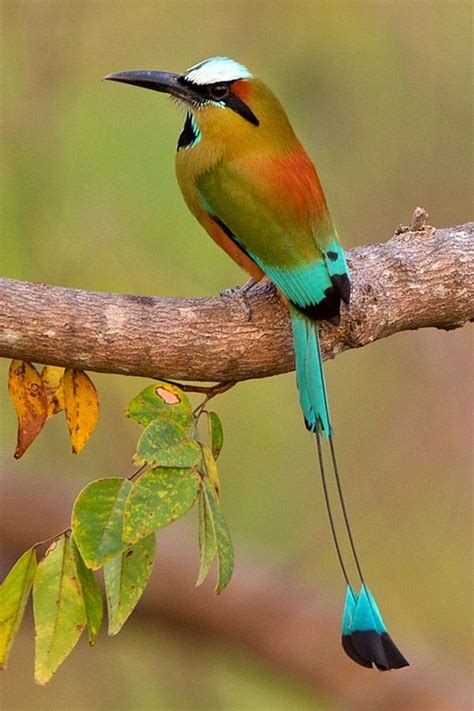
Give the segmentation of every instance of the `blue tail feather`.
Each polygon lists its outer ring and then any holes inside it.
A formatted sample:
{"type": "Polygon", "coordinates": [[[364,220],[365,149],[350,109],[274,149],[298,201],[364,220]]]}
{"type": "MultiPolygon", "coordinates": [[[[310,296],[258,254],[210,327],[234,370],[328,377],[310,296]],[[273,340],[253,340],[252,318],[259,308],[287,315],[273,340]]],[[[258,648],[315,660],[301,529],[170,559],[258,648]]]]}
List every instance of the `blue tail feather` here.
{"type": "Polygon", "coordinates": [[[322,432],[328,438],[331,431],[331,423],[324,378],[317,325],[292,307],[291,312],[296,368],[296,375],[301,407],[303,411],[306,427],[312,432],[322,432]]]}
{"type": "Polygon", "coordinates": [[[323,254],[326,266],[330,277],[345,274],[349,275],[349,270],[344,250],[338,240],[334,238],[324,250],[323,254]]]}
{"type": "Polygon", "coordinates": [[[359,665],[368,668],[375,667],[382,671],[409,666],[408,662],[398,649],[388,633],[377,605],[372,594],[365,584],[352,536],[342,491],[334,449],[331,424],[319,341],[318,326],[294,307],[290,307],[294,342],[296,376],[301,406],[307,429],[316,434],[318,446],[318,456],[329,519],[336,548],[343,574],[348,584],[342,621],[342,646],[349,657],[359,665]],[[324,434],[329,440],[333,467],[340,503],[353,556],[362,585],[358,595],[352,588],[340,547],[331,507],[325,473],[324,460],[321,447],[320,434],[324,434]]]}
{"type": "Polygon", "coordinates": [[[346,596],[342,620],[342,628],[341,632],[343,649],[350,658],[358,664],[371,669],[372,664],[359,655],[352,641],[352,634],[354,626],[354,620],[358,603],[358,596],[351,586],[347,586],[346,596]]]}
{"type": "Polygon", "coordinates": [[[362,631],[373,630],[380,634],[386,631],[384,623],[373,596],[365,585],[362,584],[353,621],[353,630],[362,631]]]}
{"type": "Polygon", "coordinates": [[[355,595],[351,588],[348,588],[342,621],[342,645],[348,656],[362,666],[370,668],[373,664],[381,671],[404,667],[409,665],[388,634],[380,612],[373,596],[369,589],[363,583],[359,595],[355,595]]]}
{"type": "Polygon", "coordinates": [[[342,635],[350,635],[352,631],[353,625],[353,621],[357,605],[358,597],[354,590],[351,586],[347,586],[346,596],[345,601],[342,620],[342,635]]]}

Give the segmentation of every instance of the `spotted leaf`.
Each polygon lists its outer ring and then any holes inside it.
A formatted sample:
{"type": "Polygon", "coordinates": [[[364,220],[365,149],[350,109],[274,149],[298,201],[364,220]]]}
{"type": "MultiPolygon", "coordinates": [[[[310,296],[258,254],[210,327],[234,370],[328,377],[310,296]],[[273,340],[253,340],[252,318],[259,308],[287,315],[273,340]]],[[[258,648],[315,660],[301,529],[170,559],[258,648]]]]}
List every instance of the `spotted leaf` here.
{"type": "Polygon", "coordinates": [[[65,410],[73,453],[78,454],[83,448],[94,431],[99,415],[99,405],[97,392],[90,378],[85,372],[67,368],[63,376],[64,400],[65,410]]]}
{"type": "Polygon", "coordinates": [[[165,417],[157,417],[146,427],[138,441],[136,454],[134,456],[134,462],[139,465],[145,463],[152,467],[176,467],[181,468],[194,467],[201,459],[201,450],[197,442],[190,437],[188,429],[178,422],[165,417]]]}
{"type": "Polygon", "coordinates": [[[101,627],[103,616],[103,602],[100,587],[94,574],[85,564],[77,546],[73,540],[73,545],[76,563],[76,570],[81,589],[86,614],[89,642],[91,646],[95,645],[96,639],[101,627]]]}
{"type": "Polygon", "coordinates": [[[197,498],[199,487],[199,476],[190,469],[168,468],[157,468],[146,473],[135,483],[126,503],[123,538],[126,543],[133,543],[148,535],[154,530],[168,525],[188,511],[195,502],[197,498]]]}
{"type": "Polygon", "coordinates": [[[47,419],[47,397],[43,382],[35,367],[29,363],[14,359],[10,364],[8,386],[9,396],[15,408],[18,421],[17,444],[14,455],[16,459],[20,458],[38,435],[47,419]]]}
{"type": "Polygon", "coordinates": [[[45,388],[47,400],[47,415],[48,419],[64,409],[64,398],[63,377],[65,369],[63,367],[47,365],[42,368],[41,377],[45,388]]]}
{"type": "Polygon", "coordinates": [[[218,498],[213,485],[209,477],[204,475],[201,480],[202,492],[206,509],[206,516],[208,516],[208,524],[211,528],[217,548],[218,566],[218,577],[215,592],[219,594],[227,585],[231,578],[233,570],[233,547],[228,528],[221,509],[218,498]]]}
{"type": "Polygon", "coordinates": [[[75,501],[72,514],[72,527],[74,538],[86,566],[92,569],[97,569],[122,552],[125,546],[122,540],[125,504],[132,487],[132,483],[126,479],[118,478],[106,478],[92,482],[84,488],[75,501]]]}
{"type": "Polygon", "coordinates": [[[0,586],[0,668],[5,669],[9,653],[15,637],[21,623],[37,567],[36,551],[32,548],[25,552],[14,565],[0,586]]]}
{"type": "Polygon", "coordinates": [[[200,566],[196,586],[200,585],[204,582],[215,559],[217,552],[216,540],[213,527],[211,523],[209,505],[205,496],[202,493],[199,498],[199,534],[200,566]]]}
{"type": "Polygon", "coordinates": [[[149,425],[156,417],[167,417],[179,423],[186,428],[190,428],[193,424],[192,407],[185,393],[178,387],[164,381],[157,381],[152,385],[147,387],[137,396],[131,401],[126,411],[126,416],[134,420],[145,427],[149,425]]]}
{"type": "Polygon", "coordinates": [[[80,584],[77,574],[75,557],[71,537],[64,534],[50,546],[38,567],[33,586],[33,603],[35,626],[35,681],[42,685],[46,684],[60,665],[74,648],[87,624],[87,618],[80,584]]]}
{"type": "Polygon", "coordinates": [[[221,421],[217,413],[211,411],[207,413],[208,417],[209,436],[212,455],[216,461],[222,449],[223,443],[223,429],[221,421]]]}
{"type": "Polygon", "coordinates": [[[220,484],[218,471],[216,462],[213,455],[212,451],[205,445],[201,444],[201,446],[203,457],[203,464],[206,472],[213,485],[215,490],[218,497],[220,496],[220,484]]]}
{"type": "Polygon", "coordinates": [[[125,552],[108,563],[104,567],[104,575],[108,612],[108,635],[114,635],[118,633],[138,602],[148,581],[153,567],[156,551],[155,535],[151,534],[126,550],[125,552]]]}

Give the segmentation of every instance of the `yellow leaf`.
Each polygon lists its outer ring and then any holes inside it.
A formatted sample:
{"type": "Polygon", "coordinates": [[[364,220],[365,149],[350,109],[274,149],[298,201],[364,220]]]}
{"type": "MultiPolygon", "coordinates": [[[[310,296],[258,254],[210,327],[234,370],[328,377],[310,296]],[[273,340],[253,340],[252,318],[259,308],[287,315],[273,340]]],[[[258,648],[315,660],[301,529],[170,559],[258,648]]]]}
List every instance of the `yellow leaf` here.
{"type": "Polygon", "coordinates": [[[64,374],[64,367],[47,365],[42,368],[41,377],[45,388],[47,400],[47,419],[60,412],[64,409],[64,392],[62,379],[64,374]]]}
{"type": "Polygon", "coordinates": [[[41,430],[47,418],[47,403],[46,392],[40,376],[33,365],[19,360],[13,360],[10,366],[9,373],[8,389],[10,398],[15,408],[18,420],[17,446],[14,455],[17,459],[21,457],[34,440],[41,430]]]}
{"type": "Polygon", "coordinates": [[[64,399],[66,416],[69,430],[73,453],[77,454],[82,450],[94,430],[98,420],[99,412],[99,405],[97,392],[91,380],[85,372],[67,368],[64,373],[63,378],[64,399]]]}

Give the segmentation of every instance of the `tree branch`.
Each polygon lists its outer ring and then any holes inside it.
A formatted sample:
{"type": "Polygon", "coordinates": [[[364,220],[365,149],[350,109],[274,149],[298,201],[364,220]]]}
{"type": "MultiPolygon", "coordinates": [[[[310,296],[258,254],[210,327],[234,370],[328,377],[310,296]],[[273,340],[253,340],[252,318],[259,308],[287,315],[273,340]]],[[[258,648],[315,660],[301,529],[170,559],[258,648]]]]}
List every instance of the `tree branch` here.
{"type": "MultiPolygon", "coordinates": [[[[183,299],[122,295],[86,291],[0,278],[0,356],[101,372],[202,381],[235,381],[279,374],[293,369],[293,351],[287,310],[271,284],[262,281],[247,293],[251,319],[237,298],[225,297],[183,299]]],[[[415,211],[412,228],[399,228],[393,238],[384,244],[373,244],[351,250],[348,255],[353,285],[351,310],[344,314],[339,329],[325,324],[322,329],[322,348],[326,359],[350,348],[357,348],[400,331],[431,327],[455,329],[474,319],[474,223],[439,230],[424,225],[426,213],[419,208],[415,211]]]]}

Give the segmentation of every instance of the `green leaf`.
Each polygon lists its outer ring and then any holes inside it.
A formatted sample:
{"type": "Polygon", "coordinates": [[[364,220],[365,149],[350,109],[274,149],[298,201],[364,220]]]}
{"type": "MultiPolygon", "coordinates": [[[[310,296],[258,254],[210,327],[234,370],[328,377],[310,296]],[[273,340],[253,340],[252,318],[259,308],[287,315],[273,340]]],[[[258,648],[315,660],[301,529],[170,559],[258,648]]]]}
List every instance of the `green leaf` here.
{"type": "Polygon", "coordinates": [[[87,624],[85,608],[80,584],[77,575],[75,557],[71,537],[64,534],[50,546],[38,567],[33,586],[33,601],[35,625],[35,681],[42,685],[47,683],[60,665],[73,649],[87,624]]]}
{"type": "Polygon", "coordinates": [[[125,478],[106,478],[92,482],[82,490],[75,502],[72,515],[72,527],[74,538],[83,559],[88,568],[97,569],[116,556],[124,550],[125,546],[122,539],[123,525],[123,517],[126,500],[133,484],[125,478]]]}
{"type": "Polygon", "coordinates": [[[15,637],[21,623],[37,567],[37,562],[35,549],[31,548],[22,555],[10,571],[0,586],[0,669],[6,668],[9,653],[15,637]]]}
{"type": "Polygon", "coordinates": [[[208,417],[209,436],[210,438],[211,450],[214,458],[216,461],[223,447],[223,427],[220,418],[216,413],[211,411],[207,413],[208,417]]]}
{"type": "Polygon", "coordinates": [[[101,627],[103,616],[103,604],[101,591],[95,575],[90,569],[86,567],[79,550],[73,540],[73,545],[76,562],[76,569],[77,575],[80,585],[86,613],[89,642],[91,646],[95,645],[96,639],[101,627]]]}
{"type": "Polygon", "coordinates": [[[199,498],[199,537],[200,559],[200,566],[196,586],[202,585],[207,576],[217,553],[217,547],[213,528],[211,524],[209,508],[205,497],[202,493],[199,498]]]}
{"type": "Polygon", "coordinates": [[[201,480],[202,486],[202,494],[205,498],[207,508],[206,515],[209,514],[209,522],[212,529],[217,547],[219,572],[215,592],[219,594],[227,585],[231,578],[233,570],[233,547],[228,528],[222,513],[214,487],[208,476],[203,476],[201,480]]]}
{"type": "MultiPolygon", "coordinates": [[[[200,558],[200,567],[196,584],[198,586],[204,581],[208,574],[217,552],[217,546],[214,528],[212,521],[212,510],[206,497],[202,491],[199,501],[199,536],[200,558]]],[[[216,463],[211,450],[201,443],[205,473],[204,476],[209,480],[213,487],[218,500],[220,489],[218,472],[216,463]]]]}
{"type": "Polygon", "coordinates": [[[201,447],[203,456],[203,462],[206,472],[212,483],[218,497],[220,496],[220,485],[218,471],[216,463],[212,453],[210,449],[201,443],[201,447]]]}
{"type": "Polygon", "coordinates": [[[135,483],[127,501],[125,509],[123,539],[127,544],[134,543],[148,535],[157,528],[164,527],[187,512],[195,502],[199,492],[199,476],[189,469],[157,468],[146,473],[135,483]]]}
{"type": "Polygon", "coordinates": [[[201,459],[201,450],[197,442],[190,437],[187,429],[180,424],[165,417],[160,417],[155,419],[146,427],[137,443],[137,451],[134,457],[134,462],[138,465],[146,463],[151,467],[171,467],[186,468],[196,466],[201,459]]]}
{"type": "Polygon", "coordinates": [[[187,428],[192,427],[193,421],[192,408],[188,398],[182,390],[176,386],[163,381],[157,381],[156,383],[148,387],[144,390],[130,402],[126,411],[126,416],[136,421],[145,427],[158,417],[166,416],[178,422],[187,428]]]}
{"type": "Polygon", "coordinates": [[[109,623],[108,628],[109,635],[114,635],[118,633],[138,602],[149,579],[152,569],[156,552],[155,534],[153,533],[129,548],[121,555],[111,561],[104,566],[104,576],[106,591],[109,623]]]}

